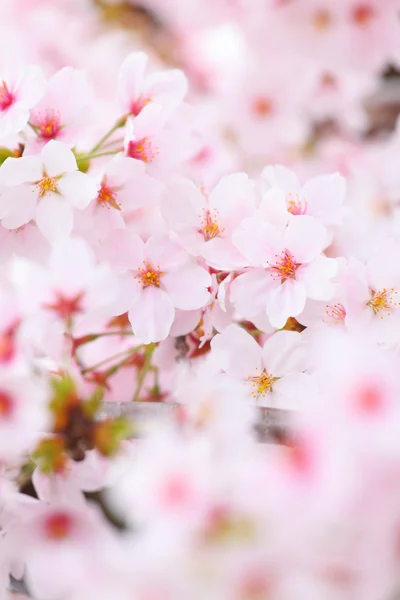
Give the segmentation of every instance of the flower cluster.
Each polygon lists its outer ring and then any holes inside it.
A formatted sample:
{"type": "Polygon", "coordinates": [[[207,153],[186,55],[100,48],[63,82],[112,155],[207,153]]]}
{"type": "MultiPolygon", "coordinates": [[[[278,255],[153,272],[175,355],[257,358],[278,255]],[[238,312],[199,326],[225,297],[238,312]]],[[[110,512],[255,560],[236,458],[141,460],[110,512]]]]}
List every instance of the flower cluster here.
{"type": "MultiPolygon", "coordinates": [[[[150,0],[142,4],[160,14],[179,38],[188,76],[178,68],[155,69],[144,51],[129,52],[110,78],[118,52],[114,47],[107,67],[85,56],[87,71],[52,64],[45,47],[51,47],[51,27],[41,38],[33,21],[28,28],[40,67],[16,62],[0,71],[0,585],[4,595],[13,577],[32,598],[159,600],[227,598],[234,600],[391,599],[398,593],[400,556],[400,383],[398,379],[400,339],[399,129],[386,138],[360,139],[361,100],[385,64],[399,64],[397,2],[346,0],[335,4],[312,0],[251,1],[162,2],[150,0]],[[229,49],[238,29],[253,66],[252,74],[230,70],[236,55],[228,53],[222,65],[207,58],[215,23],[229,49]],[[336,133],[294,153],[295,144],[308,141],[303,124],[330,116],[338,120],[336,133]],[[264,57],[281,54],[286,69],[265,80],[264,57]],[[282,424],[269,428],[268,443],[260,443],[260,426],[275,414],[282,424]],[[126,419],[124,411],[155,409],[153,420],[126,419]],[[312,56],[313,68],[299,78],[299,65],[312,56]]],[[[22,20],[33,18],[29,5],[51,18],[65,9],[42,0],[17,0],[22,20]]],[[[92,17],[89,0],[80,3],[85,26],[92,17]]],[[[118,2],[99,2],[102,11],[118,11],[118,2]]],[[[10,20],[13,8],[2,9],[10,20]]]]}

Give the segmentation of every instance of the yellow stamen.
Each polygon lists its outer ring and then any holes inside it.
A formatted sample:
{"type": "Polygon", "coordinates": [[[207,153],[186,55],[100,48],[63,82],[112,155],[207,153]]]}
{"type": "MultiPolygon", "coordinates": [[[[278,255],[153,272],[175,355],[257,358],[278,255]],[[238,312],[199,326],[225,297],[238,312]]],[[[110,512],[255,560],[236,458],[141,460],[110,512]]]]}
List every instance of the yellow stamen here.
{"type": "MultiPolygon", "coordinates": [[[[367,302],[367,306],[369,306],[373,311],[375,315],[380,313],[383,311],[388,311],[395,307],[400,306],[400,302],[395,302],[394,295],[398,295],[398,291],[396,291],[392,287],[390,291],[385,288],[377,291],[372,290],[372,295],[371,299],[367,302]]],[[[391,312],[380,314],[380,317],[382,320],[385,315],[390,316],[391,312]]]]}
{"type": "Polygon", "coordinates": [[[138,274],[134,276],[134,280],[138,278],[143,287],[144,288],[153,286],[154,287],[160,287],[160,279],[163,274],[160,270],[159,266],[155,269],[148,263],[143,260],[144,267],[138,267],[138,274]]]}
{"type": "Polygon", "coordinates": [[[267,373],[264,368],[260,375],[253,376],[249,376],[248,379],[253,382],[252,385],[255,390],[253,390],[252,394],[254,398],[258,398],[260,395],[265,396],[269,392],[273,391],[273,385],[279,378],[267,373]]]}

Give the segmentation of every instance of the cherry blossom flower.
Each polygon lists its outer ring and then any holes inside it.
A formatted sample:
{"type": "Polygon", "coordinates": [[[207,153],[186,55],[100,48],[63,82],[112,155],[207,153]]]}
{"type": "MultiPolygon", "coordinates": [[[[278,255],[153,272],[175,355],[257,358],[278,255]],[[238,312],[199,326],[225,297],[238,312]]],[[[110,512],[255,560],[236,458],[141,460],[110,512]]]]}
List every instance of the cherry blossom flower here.
{"type": "Polygon", "coordinates": [[[277,222],[287,222],[291,215],[309,215],[315,218],[325,225],[330,226],[340,224],[343,213],[343,204],[346,192],[346,186],[345,179],[337,173],[330,175],[321,176],[311,179],[302,186],[294,173],[282,166],[266,167],[262,175],[266,191],[262,204],[263,215],[277,222]]]}
{"type": "Polygon", "coordinates": [[[221,334],[214,337],[211,343],[212,351],[218,352],[221,365],[224,371],[229,377],[245,381],[248,391],[248,396],[254,398],[258,405],[289,409],[300,409],[307,404],[308,397],[315,391],[310,375],[305,374],[305,348],[300,333],[288,331],[279,331],[272,335],[261,348],[250,334],[236,325],[230,325],[221,334]]]}
{"type": "Polygon", "coordinates": [[[400,293],[400,273],[395,263],[387,257],[396,256],[400,247],[398,239],[386,238],[380,244],[366,265],[354,262],[354,275],[352,280],[348,282],[347,291],[346,325],[352,329],[367,331],[377,342],[390,344],[397,343],[397,324],[400,318],[400,302],[397,297],[400,293]]]}
{"type": "Polygon", "coordinates": [[[34,446],[48,427],[50,423],[50,416],[47,405],[49,398],[47,386],[39,379],[33,378],[32,374],[17,369],[9,371],[3,365],[0,372],[0,431],[1,435],[0,450],[1,461],[15,460],[25,452],[33,450],[34,446]],[[15,435],[17,430],[20,435],[15,435]]]}
{"type": "Polygon", "coordinates": [[[84,211],[78,213],[76,229],[83,232],[92,231],[95,236],[104,239],[113,229],[123,229],[125,225],[124,217],[142,207],[150,207],[158,204],[164,185],[158,180],[151,177],[145,173],[145,167],[143,162],[119,155],[117,155],[107,164],[97,179],[98,183],[97,195],[84,211]]]}
{"type": "Polygon", "coordinates": [[[38,309],[43,311],[67,325],[71,319],[80,319],[92,311],[99,311],[104,316],[110,316],[112,304],[118,293],[118,282],[108,265],[96,263],[96,258],[91,248],[84,240],[77,238],[69,238],[54,247],[49,257],[47,265],[39,265],[26,259],[15,259],[11,268],[11,276],[17,292],[19,306],[24,313],[37,315],[38,309]]]}
{"type": "Polygon", "coordinates": [[[113,535],[104,522],[96,512],[87,507],[78,509],[67,505],[63,502],[48,506],[41,504],[32,507],[31,514],[23,522],[23,532],[19,526],[15,533],[16,542],[23,551],[26,562],[26,577],[30,588],[34,594],[46,598],[72,593],[90,579],[90,565],[96,564],[101,565],[101,554],[108,543],[112,548],[113,540],[113,535]],[[61,568],[60,560],[65,566],[61,568]],[[70,577],[73,572],[75,577],[70,577]]]}
{"type": "Polygon", "coordinates": [[[15,65],[10,64],[7,69],[3,67],[3,71],[0,77],[1,81],[0,90],[0,137],[5,139],[9,135],[19,133],[27,125],[29,118],[29,111],[40,99],[43,95],[45,90],[45,79],[43,73],[39,68],[34,66],[22,68],[15,65]]]}
{"type": "Polygon", "coordinates": [[[171,228],[179,237],[187,249],[192,253],[204,257],[209,265],[218,269],[232,269],[245,265],[245,260],[233,245],[231,240],[233,232],[237,229],[241,222],[253,212],[255,205],[254,183],[243,173],[236,173],[223,177],[209,194],[203,190],[199,190],[190,180],[178,180],[169,184],[163,200],[163,213],[171,228]]]}
{"type": "Polygon", "coordinates": [[[154,102],[161,105],[169,110],[173,110],[183,99],[187,92],[187,79],[181,70],[174,69],[158,72],[145,76],[145,72],[148,65],[148,57],[143,51],[129,54],[122,64],[119,72],[118,89],[118,99],[124,113],[131,114],[136,117],[148,103],[154,102]]]}
{"type": "Polygon", "coordinates": [[[114,236],[108,239],[109,249],[105,251],[113,265],[123,273],[121,277],[121,312],[129,311],[129,318],[134,332],[138,339],[144,343],[161,341],[168,336],[175,314],[175,309],[188,310],[195,310],[205,305],[210,297],[210,293],[207,288],[211,286],[211,278],[208,272],[190,259],[179,245],[171,241],[165,234],[153,235],[144,243],[139,237],[132,234],[128,236],[119,234],[118,239],[114,236]]]}
{"type": "Polygon", "coordinates": [[[37,135],[34,141],[43,146],[51,140],[59,140],[72,147],[78,139],[81,131],[81,126],[87,116],[87,111],[91,98],[89,85],[84,71],[75,70],[70,67],[64,67],[49,79],[44,97],[32,109],[30,119],[37,135]]]}
{"type": "Polygon", "coordinates": [[[142,161],[150,174],[156,174],[172,168],[190,157],[194,151],[194,144],[191,138],[191,134],[184,130],[177,124],[169,124],[163,106],[154,102],[147,105],[143,108],[137,117],[128,119],[124,144],[126,156],[142,161]]]}
{"type": "Polygon", "coordinates": [[[10,229],[16,229],[34,219],[37,226],[46,238],[52,243],[68,236],[73,227],[73,208],[83,209],[96,195],[96,184],[91,178],[78,170],[75,158],[71,150],[61,142],[51,141],[42,150],[40,155],[17,158],[8,158],[0,168],[0,179],[4,186],[0,196],[0,216],[3,227],[10,229]]]}
{"type": "Polygon", "coordinates": [[[231,296],[233,304],[242,316],[251,319],[264,309],[273,327],[280,328],[284,326],[288,318],[298,316],[304,308],[307,297],[314,299],[327,300],[332,296],[333,288],[330,280],[336,275],[337,265],[335,259],[328,258],[321,253],[326,243],[326,233],[324,227],[314,219],[306,215],[302,215],[290,221],[285,229],[274,228],[265,223],[261,223],[252,217],[243,221],[241,229],[236,232],[234,242],[241,251],[250,261],[254,268],[238,276],[231,285],[231,296]]]}

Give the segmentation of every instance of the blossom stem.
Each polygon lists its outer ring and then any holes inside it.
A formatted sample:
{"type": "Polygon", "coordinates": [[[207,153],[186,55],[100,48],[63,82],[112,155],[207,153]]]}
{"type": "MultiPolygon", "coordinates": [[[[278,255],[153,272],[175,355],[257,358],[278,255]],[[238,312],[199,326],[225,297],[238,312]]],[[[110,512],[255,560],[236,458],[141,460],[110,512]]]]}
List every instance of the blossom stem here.
{"type": "Polygon", "coordinates": [[[120,128],[123,127],[126,121],[126,117],[118,120],[110,130],[105,134],[103,136],[93,147],[90,151],[89,154],[96,153],[103,145],[113,134],[116,131],[120,128]]]}
{"type": "Polygon", "coordinates": [[[32,129],[35,133],[37,135],[39,135],[39,131],[37,127],[30,122],[28,122],[28,124],[32,129]]]}
{"type": "Polygon", "coordinates": [[[110,151],[95,153],[94,154],[90,153],[76,156],[77,160],[90,160],[101,157],[114,155],[122,149],[118,148],[116,150],[110,151]]]}
{"type": "Polygon", "coordinates": [[[125,350],[100,361],[94,365],[86,368],[81,371],[82,375],[92,371],[96,370],[100,367],[116,359],[124,357],[124,360],[127,360],[133,354],[142,348],[142,344],[138,346],[125,350]]]}
{"type": "Polygon", "coordinates": [[[139,400],[144,381],[147,374],[152,368],[152,365],[151,365],[153,353],[156,347],[156,344],[152,343],[146,346],[144,351],[145,355],[145,362],[139,374],[137,383],[137,387],[135,393],[133,397],[132,402],[136,402],[139,400]]]}

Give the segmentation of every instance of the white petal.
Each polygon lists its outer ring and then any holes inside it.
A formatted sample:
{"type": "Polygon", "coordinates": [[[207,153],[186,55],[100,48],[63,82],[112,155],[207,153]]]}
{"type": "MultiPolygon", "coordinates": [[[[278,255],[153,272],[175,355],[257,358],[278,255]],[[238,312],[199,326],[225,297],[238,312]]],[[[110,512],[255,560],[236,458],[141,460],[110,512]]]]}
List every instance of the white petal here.
{"type": "Polygon", "coordinates": [[[76,171],[65,174],[59,181],[58,188],[63,197],[70,202],[75,208],[82,209],[86,207],[97,195],[97,186],[95,180],[90,177],[90,176],[79,171],[76,171]]]}
{"type": "Polygon", "coordinates": [[[301,334],[293,331],[278,331],[268,339],[264,345],[262,352],[263,360],[266,370],[274,376],[279,377],[294,371],[301,371],[303,366],[302,361],[305,352],[301,346],[302,342],[301,334]]]}
{"type": "Polygon", "coordinates": [[[0,216],[3,226],[9,229],[13,229],[21,226],[27,223],[34,218],[37,200],[37,195],[32,187],[27,185],[23,185],[10,188],[5,188],[0,197],[0,216]]]}
{"type": "Polygon", "coordinates": [[[43,177],[42,161],[39,156],[25,156],[27,157],[15,158],[8,157],[0,168],[0,182],[5,185],[10,186],[16,186],[28,182],[35,182],[39,180],[43,177]]]}
{"type": "Polygon", "coordinates": [[[46,144],[42,150],[41,157],[45,169],[48,176],[52,177],[65,173],[77,170],[77,165],[75,157],[73,153],[68,146],[61,142],[52,140],[46,144]]]}
{"type": "Polygon", "coordinates": [[[245,379],[249,377],[256,376],[261,370],[262,365],[261,354],[261,348],[257,343],[253,337],[242,328],[236,325],[231,325],[224,329],[222,334],[216,335],[212,340],[211,344],[212,352],[218,352],[220,358],[222,362],[224,370],[233,376],[245,379]]]}
{"type": "Polygon", "coordinates": [[[270,187],[277,187],[282,189],[286,193],[297,193],[300,189],[300,184],[298,178],[292,171],[281,165],[278,165],[273,167],[271,166],[265,168],[262,173],[262,177],[264,185],[267,189],[270,187]]]}

